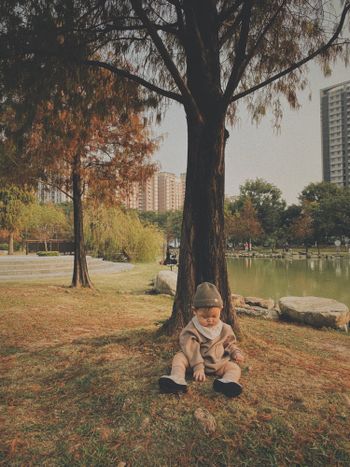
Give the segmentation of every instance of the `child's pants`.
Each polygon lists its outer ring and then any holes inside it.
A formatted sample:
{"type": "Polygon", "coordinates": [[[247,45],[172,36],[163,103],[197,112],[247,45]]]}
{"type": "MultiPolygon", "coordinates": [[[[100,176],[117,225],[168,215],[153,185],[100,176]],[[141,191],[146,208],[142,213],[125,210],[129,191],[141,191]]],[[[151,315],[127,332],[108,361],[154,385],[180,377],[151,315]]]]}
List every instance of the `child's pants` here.
{"type": "MultiPolygon", "coordinates": [[[[240,378],[241,374],[241,369],[237,364],[232,361],[226,361],[220,369],[214,373],[212,373],[224,379],[227,382],[238,382],[240,378]]],[[[170,376],[175,378],[175,380],[184,379],[186,371],[190,366],[187,358],[184,353],[180,351],[181,352],[176,353],[173,359],[172,364],[171,374],[170,376]]]]}

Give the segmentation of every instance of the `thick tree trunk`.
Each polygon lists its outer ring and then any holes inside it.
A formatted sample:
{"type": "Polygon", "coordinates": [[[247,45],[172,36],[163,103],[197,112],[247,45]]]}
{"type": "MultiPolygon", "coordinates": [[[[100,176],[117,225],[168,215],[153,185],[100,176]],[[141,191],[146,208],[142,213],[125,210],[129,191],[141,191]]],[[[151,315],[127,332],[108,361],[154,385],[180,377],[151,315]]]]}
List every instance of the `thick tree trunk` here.
{"type": "Polygon", "coordinates": [[[73,197],[74,227],[74,267],[71,287],[86,287],[93,288],[93,285],[90,279],[87,266],[85,247],[83,227],[83,215],[82,194],[81,165],[80,157],[78,154],[74,160],[72,177],[73,197]]]}
{"type": "Polygon", "coordinates": [[[14,253],[14,233],[12,232],[11,231],[9,235],[8,246],[8,255],[13,255],[14,253]]]}
{"type": "Polygon", "coordinates": [[[216,2],[210,1],[193,1],[183,2],[186,21],[186,32],[184,36],[184,46],[186,50],[187,84],[193,100],[187,99],[185,104],[188,132],[188,154],[185,198],[180,250],[177,289],[171,317],[162,328],[168,334],[172,334],[185,325],[192,317],[191,307],[196,286],[203,281],[209,281],[217,286],[222,296],[224,304],[222,319],[233,327],[237,334],[240,334],[236,315],[232,305],[231,294],[228,282],[225,252],[224,221],[224,187],[225,167],[224,158],[226,133],[225,128],[225,117],[228,103],[223,98],[221,83],[219,39],[216,2]]]}
{"type": "Polygon", "coordinates": [[[224,303],[222,318],[225,322],[231,324],[237,334],[240,334],[238,322],[232,305],[231,294],[228,281],[225,253],[224,222],[224,181],[225,169],[224,158],[225,136],[224,115],[218,120],[209,120],[204,124],[188,118],[188,160],[186,182],[186,187],[178,272],[177,289],[171,317],[164,325],[162,329],[166,334],[172,334],[187,324],[192,317],[192,300],[197,285],[204,281],[212,282],[217,286],[222,296],[224,303]]]}

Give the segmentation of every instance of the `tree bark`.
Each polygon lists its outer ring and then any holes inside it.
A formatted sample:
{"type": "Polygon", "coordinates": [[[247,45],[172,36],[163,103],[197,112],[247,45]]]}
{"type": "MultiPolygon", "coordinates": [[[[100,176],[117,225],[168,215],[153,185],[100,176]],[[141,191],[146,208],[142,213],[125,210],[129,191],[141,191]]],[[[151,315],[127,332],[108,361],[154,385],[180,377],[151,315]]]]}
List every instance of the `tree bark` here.
{"type": "Polygon", "coordinates": [[[83,215],[82,192],[81,167],[81,160],[79,154],[75,156],[73,163],[72,179],[73,197],[74,228],[74,265],[73,276],[71,286],[76,288],[83,287],[93,288],[93,285],[90,279],[87,265],[85,247],[83,225],[83,215]]]}
{"type": "Polygon", "coordinates": [[[177,289],[171,317],[163,326],[162,331],[169,335],[173,334],[186,325],[192,317],[192,302],[196,287],[200,282],[207,281],[216,284],[222,296],[224,304],[222,315],[222,319],[233,327],[236,333],[241,334],[235,311],[232,305],[231,294],[228,280],[225,253],[224,220],[224,182],[225,168],[224,159],[225,137],[224,113],[218,119],[212,118],[203,123],[187,117],[188,133],[188,160],[185,197],[180,250],[177,289]]]}
{"type": "Polygon", "coordinates": [[[8,255],[13,255],[14,253],[14,233],[12,232],[11,231],[9,235],[8,246],[8,255]]]}

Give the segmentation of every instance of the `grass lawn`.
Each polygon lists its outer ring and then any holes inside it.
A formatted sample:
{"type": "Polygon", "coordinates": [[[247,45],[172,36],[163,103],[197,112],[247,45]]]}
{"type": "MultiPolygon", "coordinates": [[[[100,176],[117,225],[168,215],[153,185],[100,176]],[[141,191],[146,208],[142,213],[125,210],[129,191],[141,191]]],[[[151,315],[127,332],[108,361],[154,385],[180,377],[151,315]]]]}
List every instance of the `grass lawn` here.
{"type": "Polygon", "coordinates": [[[212,391],[212,377],[204,383],[191,383],[189,393],[181,397],[159,394],[157,381],[160,375],[168,371],[172,356],[177,349],[177,340],[155,335],[159,323],[170,315],[172,301],[170,297],[147,294],[150,284],[160,265],[137,265],[132,271],[93,278],[97,290],[72,290],[60,278],[44,282],[0,284],[0,465],[16,465],[105,466],[109,465],[148,466],[268,466],[298,465],[305,466],[350,466],[350,336],[342,333],[242,317],[240,322],[246,337],[241,345],[247,356],[242,378],[244,393],[238,399],[230,400],[212,391]],[[209,435],[193,415],[197,408],[207,409],[216,419],[216,430],[209,435]]]}

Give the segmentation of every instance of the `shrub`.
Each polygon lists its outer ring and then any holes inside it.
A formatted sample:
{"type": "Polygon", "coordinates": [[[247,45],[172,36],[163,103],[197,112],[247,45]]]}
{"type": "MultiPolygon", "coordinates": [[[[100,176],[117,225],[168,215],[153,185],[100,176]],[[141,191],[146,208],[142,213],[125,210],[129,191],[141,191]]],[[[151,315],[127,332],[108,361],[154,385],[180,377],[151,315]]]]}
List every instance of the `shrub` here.
{"type": "Polygon", "coordinates": [[[39,256],[58,256],[60,255],[59,251],[38,251],[37,254],[39,256]]]}
{"type": "Polygon", "coordinates": [[[104,207],[100,207],[87,212],[85,219],[85,236],[88,249],[95,255],[102,257],[105,259],[117,261],[121,258],[126,258],[130,261],[141,262],[146,262],[155,260],[161,253],[163,242],[163,235],[155,226],[147,224],[142,224],[136,212],[131,212],[125,213],[120,209],[113,207],[108,208],[104,207]]]}
{"type": "Polygon", "coordinates": [[[8,248],[8,244],[6,243],[0,243],[0,250],[6,250],[7,252],[8,248]]]}

